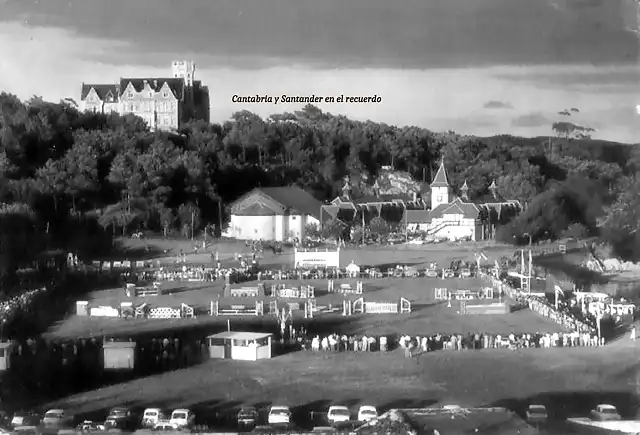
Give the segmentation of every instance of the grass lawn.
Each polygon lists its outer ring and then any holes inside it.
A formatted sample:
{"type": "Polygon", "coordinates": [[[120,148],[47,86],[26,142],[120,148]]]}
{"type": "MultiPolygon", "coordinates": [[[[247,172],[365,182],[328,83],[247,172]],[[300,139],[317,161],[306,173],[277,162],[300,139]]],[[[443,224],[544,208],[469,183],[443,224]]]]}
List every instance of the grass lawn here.
{"type": "MultiPolygon", "coordinates": [[[[369,314],[345,317],[339,314],[320,314],[307,322],[309,331],[333,331],[350,333],[399,334],[491,332],[495,333],[526,332],[551,332],[563,330],[560,326],[539,316],[527,309],[504,315],[459,315],[459,302],[453,301],[450,309],[445,302],[435,300],[434,288],[441,287],[451,289],[474,289],[487,285],[479,279],[465,279],[406,278],[367,280],[363,284],[365,301],[396,302],[403,296],[412,303],[412,314],[369,314]]],[[[69,317],[51,330],[50,334],[56,337],[73,337],[104,334],[134,336],[138,334],[169,331],[185,333],[190,329],[199,334],[215,332],[226,327],[228,316],[212,317],[208,315],[210,301],[219,300],[221,304],[252,304],[255,299],[223,298],[222,282],[210,283],[189,283],[167,282],[162,284],[163,296],[127,299],[122,289],[111,289],[93,293],[88,299],[93,305],[118,306],[122,301],[131,300],[136,304],[147,302],[156,307],[180,307],[181,302],[197,308],[200,313],[197,319],[136,319],[69,317]]],[[[341,306],[344,296],[335,293],[327,294],[327,280],[306,281],[317,287],[317,305],[341,306]]],[[[275,330],[276,324],[271,316],[231,317],[231,322],[237,328],[266,329],[255,322],[266,322],[266,328],[275,330]]],[[[341,282],[349,282],[355,288],[355,279],[335,281],[336,287],[341,282]]],[[[282,281],[291,286],[301,285],[301,281],[282,281]]],[[[257,282],[234,285],[233,287],[256,286],[257,282]]],[[[301,312],[297,312],[298,322],[305,322],[301,312]]],[[[265,312],[268,311],[268,301],[272,298],[265,298],[265,312]]],[[[351,295],[348,299],[355,300],[359,296],[351,295]]]]}
{"type": "Polygon", "coordinates": [[[261,408],[274,404],[283,404],[291,406],[298,421],[303,421],[311,410],[321,411],[331,404],[344,404],[355,409],[361,404],[372,404],[382,409],[423,407],[435,403],[468,406],[497,405],[518,409],[530,402],[549,404],[552,413],[567,415],[586,412],[597,403],[605,402],[617,405],[623,414],[636,413],[635,404],[629,397],[635,390],[635,366],[639,349],[618,348],[532,349],[519,351],[495,350],[457,352],[447,351],[431,353],[408,359],[401,352],[317,354],[309,352],[299,352],[257,362],[242,362],[223,360],[210,361],[199,366],[115,385],[65,398],[47,406],[61,406],[95,418],[103,417],[110,407],[126,405],[139,409],[154,406],[170,409],[189,406],[204,418],[245,404],[261,408]]]}

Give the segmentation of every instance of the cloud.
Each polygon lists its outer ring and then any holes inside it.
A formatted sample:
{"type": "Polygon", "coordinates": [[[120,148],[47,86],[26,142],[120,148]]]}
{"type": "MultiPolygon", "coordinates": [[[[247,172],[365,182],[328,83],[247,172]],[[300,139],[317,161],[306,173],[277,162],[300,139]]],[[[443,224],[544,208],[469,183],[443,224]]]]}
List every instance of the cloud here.
{"type": "Polygon", "coordinates": [[[325,103],[318,105],[322,110],[360,120],[369,120],[395,125],[416,125],[435,131],[455,130],[460,133],[487,136],[501,133],[534,136],[549,133],[552,122],[559,110],[572,107],[581,109],[575,121],[584,125],[595,125],[593,121],[598,120],[600,126],[595,137],[617,141],[638,141],[640,124],[635,111],[637,83],[623,83],[625,92],[610,92],[605,81],[608,67],[592,68],[602,72],[602,82],[585,89],[557,89],[544,78],[537,79],[541,70],[549,74],[566,75],[581,68],[577,66],[565,66],[466,68],[413,69],[391,68],[323,68],[291,62],[277,63],[244,55],[220,57],[214,62],[215,54],[186,46],[181,50],[145,57],[145,47],[135,47],[126,41],[88,37],[65,29],[46,27],[29,27],[19,23],[0,23],[0,47],[4,48],[0,61],[0,91],[8,91],[25,100],[35,94],[53,102],[66,97],[78,99],[81,83],[116,83],[120,77],[159,77],[171,75],[170,61],[177,59],[194,59],[197,65],[196,78],[210,87],[212,123],[228,120],[233,112],[246,109],[264,117],[277,113],[300,109],[304,104],[238,104],[231,101],[233,95],[305,95],[332,96],[341,95],[366,96],[378,94],[383,102],[375,104],[325,103]],[[507,102],[516,108],[508,110],[487,110],[482,107],[490,101],[507,102]],[[505,75],[523,77],[529,80],[506,80],[505,75]],[[140,55],[120,58],[120,53],[135,53],[137,49],[140,55]],[[531,114],[539,114],[537,122],[532,118],[531,114]]]}
{"type": "Polygon", "coordinates": [[[509,102],[505,102],[493,100],[486,102],[483,107],[486,109],[513,109],[513,107],[509,102]]]}
{"type": "Polygon", "coordinates": [[[535,112],[524,115],[519,116],[513,119],[511,124],[515,127],[535,127],[533,128],[542,127],[550,127],[554,121],[551,120],[541,112],[535,112]]]}
{"type": "MultiPolygon", "coordinates": [[[[191,0],[187,2],[171,0],[5,0],[0,20],[27,20],[31,25],[55,26],[76,31],[81,35],[109,39],[115,35],[143,51],[160,51],[166,54],[188,50],[231,58],[237,56],[261,56],[292,61],[329,63],[336,67],[376,67],[441,68],[469,66],[565,64],[635,64],[637,59],[637,37],[624,29],[622,0],[602,0],[594,7],[555,8],[544,0],[405,0],[398,2],[383,0],[274,0],[263,2],[252,0],[191,0]],[[184,23],[189,23],[189,32],[184,32],[184,23]]],[[[127,50],[114,53],[116,58],[127,50]]]]}

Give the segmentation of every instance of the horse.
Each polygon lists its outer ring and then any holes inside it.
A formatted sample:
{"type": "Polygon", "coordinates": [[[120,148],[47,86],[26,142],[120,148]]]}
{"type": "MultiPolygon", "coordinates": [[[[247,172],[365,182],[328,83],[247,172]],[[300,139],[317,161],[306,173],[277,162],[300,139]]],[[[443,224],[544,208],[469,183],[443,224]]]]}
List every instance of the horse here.
{"type": "Polygon", "coordinates": [[[281,244],[272,244],[270,247],[270,248],[274,255],[278,255],[283,253],[283,248],[281,244]]]}

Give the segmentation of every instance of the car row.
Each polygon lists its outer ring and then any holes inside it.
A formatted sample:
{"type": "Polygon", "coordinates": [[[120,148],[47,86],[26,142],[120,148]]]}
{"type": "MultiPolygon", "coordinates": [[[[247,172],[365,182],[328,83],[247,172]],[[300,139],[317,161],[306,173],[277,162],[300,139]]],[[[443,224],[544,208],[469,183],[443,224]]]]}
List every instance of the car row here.
{"type": "MultiPolygon", "coordinates": [[[[196,421],[196,416],[191,410],[184,408],[175,409],[169,415],[159,408],[148,408],[143,411],[141,422],[137,420],[130,409],[122,407],[117,407],[112,409],[103,423],[97,423],[90,421],[83,421],[75,429],[85,432],[101,431],[110,429],[133,430],[140,427],[160,431],[173,431],[195,427],[196,421]]],[[[16,413],[10,421],[11,429],[16,430],[21,428],[43,426],[47,428],[73,428],[73,416],[62,409],[51,409],[45,413],[41,420],[35,413],[16,413]]],[[[349,407],[342,405],[330,405],[326,412],[313,412],[311,416],[312,421],[315,414],[326,415],[326,422],[330,425],[335,426],[356,421],[362,423],[378,418],[379,413],[376,407],[368,405],[360,405],[354,420],[349,407]]],[[[266,419],[267,425],[287,426],[292,424],[292,412],[289,406],[282,405],[275,405],[268,408],[266,419]]],[[[621,417],[616,407],[608,404],[599,404],[589,414],[590,419],[596,421],[620,421],[621,417]]],[[[237,414],[237,424],[241,427],[249,428],[257,427],[261,424],[258,410],[253,407],[242,407],[237,414]]],[[[543,423],[549,418],[546,406],[539,404],[530,404],[525,411],[526,420],[531,423],[543,423]]]]}
{"type": "MultiPolygon", "coordinates": [[[[609,404],[598,404],[589,414],[589,418],[594,421],[619,421],[622,419],[616,407],[609,404]]],[[[537,422],[546,421],[548,418],[547,408],[543,405],[537,404],[528,405],[525,415],[528,422],[537,422]]]]}

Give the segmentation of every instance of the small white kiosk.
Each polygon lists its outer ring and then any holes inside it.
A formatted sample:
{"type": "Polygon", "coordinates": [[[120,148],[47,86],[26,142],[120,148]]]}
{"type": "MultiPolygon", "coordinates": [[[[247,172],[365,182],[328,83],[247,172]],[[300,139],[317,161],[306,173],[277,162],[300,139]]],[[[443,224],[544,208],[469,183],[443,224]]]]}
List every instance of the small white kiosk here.
{"type": "Polygon", "coordinates": [[[103,345],[103,366],[105,370],[133,370],[135,366],[135,355],[136,343],[132,342],[105,342],[103,345]]]}
{"type": "Polygon", "coordinates": [[[14,348],[13,343],[9,342],[0,342],[0,371],[8,371],[11,367],[11,354],[14,348]]]}
{"type": "Polygon", "coordinates": [[[238,332],[232,331],[229,331],[207,336],[207,343],[209,350],[209,355],[211,359],[228,359],[250,361],[256,361],[262,359],[270,359],[272,356],[272,334],[266,333],[238,332]]]}

